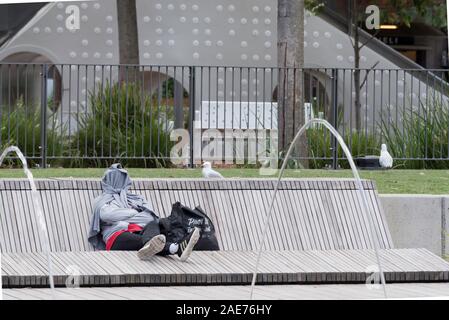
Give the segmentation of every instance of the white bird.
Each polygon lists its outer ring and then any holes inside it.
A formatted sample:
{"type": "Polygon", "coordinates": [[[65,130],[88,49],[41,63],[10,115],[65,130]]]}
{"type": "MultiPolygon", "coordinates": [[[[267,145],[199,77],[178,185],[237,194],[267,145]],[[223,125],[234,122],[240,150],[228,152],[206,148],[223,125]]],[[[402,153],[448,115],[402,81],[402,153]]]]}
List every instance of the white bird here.
{"type": "Polygon", "coordinates": [[[381,146],[381,150],[379,159],[379,163],[382,168],[391,168],[393,165],[393,159],[392,157],[387,150],[387,148],[386,144],[382,144],[381,146]]]}
{"type": "Polygon", "coordinates": [[[224,179],[224,177],[218,172],[212,169],[211,163],[206,161],[206,162],[203,163],[202,168],[203,166],[202,173],[203,177],[205,178],[220,179],[224,179]]]}

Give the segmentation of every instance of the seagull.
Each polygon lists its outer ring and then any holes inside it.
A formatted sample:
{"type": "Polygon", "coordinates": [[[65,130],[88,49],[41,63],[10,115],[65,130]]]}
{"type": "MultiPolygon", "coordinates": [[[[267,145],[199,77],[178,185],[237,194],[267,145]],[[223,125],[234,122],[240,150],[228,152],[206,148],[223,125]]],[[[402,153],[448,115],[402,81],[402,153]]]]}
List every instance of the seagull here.
{"type": "Polygon", "coordinates": [[[212,169],[211,164],[212,163],[205,161],[202,166],[203,167],[202,172],[203,177],[205,178],[220,179],[224,179],[224,177],[218,172],[212,169]]]}
{"type": "Polygon", "coordinates": [[[391,168],[393,164],[393,159],[387,150],[387,148],[386,144],[382,144],[381,147],[381,151],[379,161],[380,166],[383,168],[391,168]]]}

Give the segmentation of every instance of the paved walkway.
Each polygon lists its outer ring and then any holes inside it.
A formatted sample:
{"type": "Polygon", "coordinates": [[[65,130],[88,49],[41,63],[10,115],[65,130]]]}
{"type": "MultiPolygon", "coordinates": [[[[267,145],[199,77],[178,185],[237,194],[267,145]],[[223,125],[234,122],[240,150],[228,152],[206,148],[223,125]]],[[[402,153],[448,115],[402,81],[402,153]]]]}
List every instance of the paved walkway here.
{"type": "MultiPolygon", "coordinates": [[[[55,293],[57,299],[81,299],[94,300],[113,299],[154,300],[163,299],[176,300],[180,299],[203,300],[211,299],[220,300],[249,299],[250,286],[175,286],[173,287],[119,287],[87,288],[58,288],[55,293]]],[[[383,293],[381,289],[370,288],[362,284],[355,284],[351,285],[282,285],[256,286],[254,298],[259,300],[272,299],[287,299],[291,300],[302,299],[383,299],[383,293]]],[[[396,299],[409,298],[426,298],[449,299],[449,283],[415,283],[413,284],[387,284],[387,290],[388,298],[396,299]]],[[[7,300],[24,299],[52,299],[51,289],[3,289],[3,299],[7,300]]]]}

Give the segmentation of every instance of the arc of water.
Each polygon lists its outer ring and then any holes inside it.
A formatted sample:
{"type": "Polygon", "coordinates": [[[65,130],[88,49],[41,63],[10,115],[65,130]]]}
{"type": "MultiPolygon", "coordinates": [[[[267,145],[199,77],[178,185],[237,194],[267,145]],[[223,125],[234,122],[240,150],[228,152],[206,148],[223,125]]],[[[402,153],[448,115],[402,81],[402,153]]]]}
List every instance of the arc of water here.
{"type": "Polygon", "coordinates": [[[52,262],[50,252],[49,236],[48,235],[47,228],[43,212],[42,206],[39,200],[39,195],[34,181],[34,177],[28,167],[27,161],[23,154],[18,147],[14,146],[10,146],[4,150],[0,157],[0,166],[8,154],[12,152],[16,153],[20,160],[22,164],[24,172],[28,179],[30,183],[33,202],[35,211],[38,221],[39,227],[44,235],[44,242],[43,244],[44,252],[47,258],[47,262],[49,275],[49,281],[52,294],[54,299],[54,282],[52,268],[52,262]]]}
{"type": "Polygon", "coordinates": [[[343,139],[335,128],[330,123],[323,119],[314,118],[306,122],[300,129],[295,136],[291,144],[283,161],[277,181],[270,201],[270,205],[267,210],[265,216],[265,222],[261,241],[259,245],[255,268],[253,274],[251,286],[250,297],[251,301],[253,299],[254,289],[259,265],[264,243],[273,211],[274,202],[277,194],[280,181],[291,153],[298,138],[302,135],[305,130],[309,128],[311,124],[315,123],[323,125],[335,136],[339,144],[342,148],[348,160],[356,182],[359,196],[362,200],[363,212],[366,216],[369,226],[370,237],[374,240],[374,248],[376,259],[378,265],[384,297],[387,298],[385,279],[380,259],[379,250],[379,239],[373,229],[373,224],[371,215],[368,215],[368,201],[359,175],[349,150],[343,139]]]}

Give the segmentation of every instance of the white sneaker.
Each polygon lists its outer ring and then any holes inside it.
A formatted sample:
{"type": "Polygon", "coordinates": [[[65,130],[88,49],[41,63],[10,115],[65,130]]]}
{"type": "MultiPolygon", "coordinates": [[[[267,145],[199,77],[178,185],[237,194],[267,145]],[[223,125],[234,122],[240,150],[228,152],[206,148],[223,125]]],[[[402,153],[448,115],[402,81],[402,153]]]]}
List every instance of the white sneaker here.
{"type": "Polygon", "coordinates": [[[166,242],[166,237],[161,234],[154,237],[147,242],[137,253],[139,259],[143,260],[147,260],[164,249],[166,242]]]}
{"type": "Polygon", "coordinates": [[[200,237],[200,230],[199,228],[195,228],[195,230],[190,234],[189,234],[178,244],[179,246],[177,254],[182,262],[186,261],[189,258],[194,247],[198,241],[200,237]]]}

